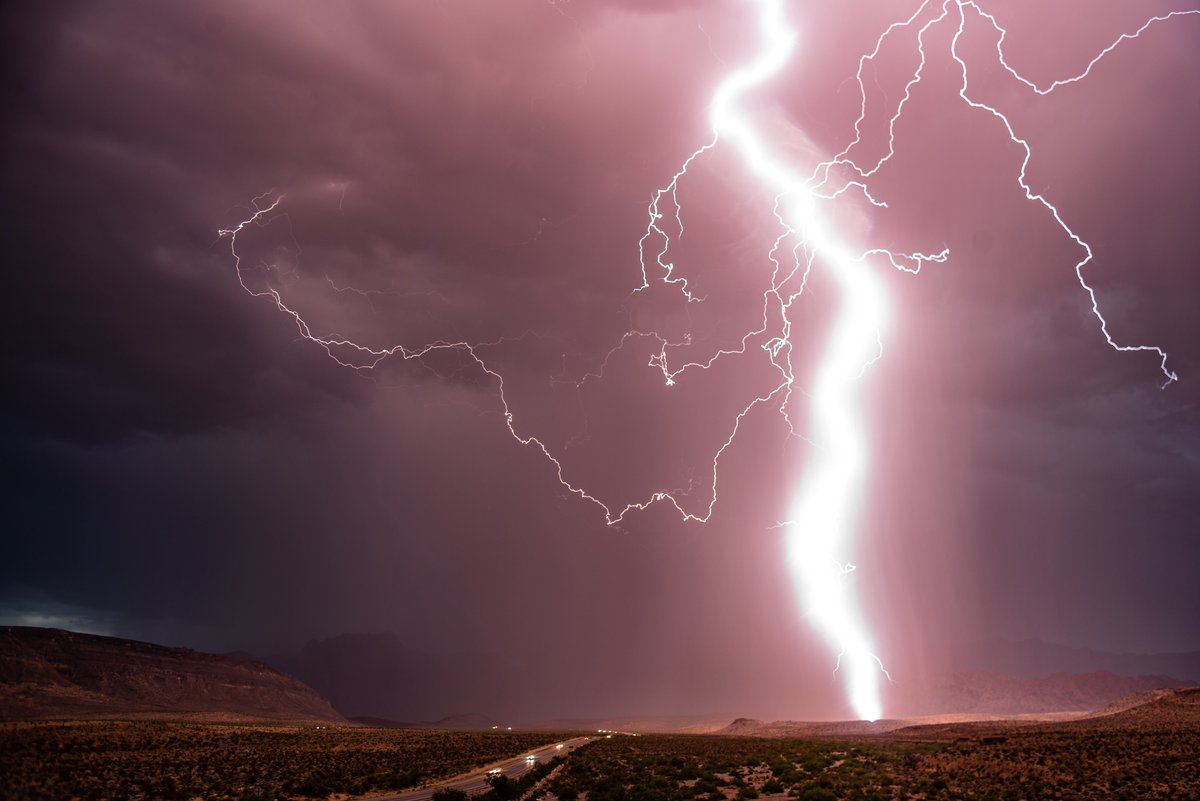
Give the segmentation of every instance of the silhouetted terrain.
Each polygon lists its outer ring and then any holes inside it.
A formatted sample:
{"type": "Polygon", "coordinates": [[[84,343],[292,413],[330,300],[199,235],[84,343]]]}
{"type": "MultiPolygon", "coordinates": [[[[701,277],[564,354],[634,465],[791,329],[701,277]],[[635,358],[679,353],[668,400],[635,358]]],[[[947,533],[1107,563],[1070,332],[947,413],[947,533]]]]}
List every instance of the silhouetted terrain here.
{"type": "Polygon", "coordinates": [[[326,698],[338,712],[348,717],[369,717],[441,728],[462,728],[441,723],[449,717],[474,716],[475,721],[464,728],[488,728],[496,722],[491,719],[512,711],[516,670],[485,654],[441,655],[408,649],[394,633],[347,634],[308,642],[299,652],[266,656],[263,661],[305,682],[326,698]]]}
{"type": "Polygon", "coordinates": [[[301,681],[259,662],[128,640],[42,628],[0,627],[0,720],[77,719],[148,717],[233,720],[272,720],[346,722],[329,703],[301,681]]]}

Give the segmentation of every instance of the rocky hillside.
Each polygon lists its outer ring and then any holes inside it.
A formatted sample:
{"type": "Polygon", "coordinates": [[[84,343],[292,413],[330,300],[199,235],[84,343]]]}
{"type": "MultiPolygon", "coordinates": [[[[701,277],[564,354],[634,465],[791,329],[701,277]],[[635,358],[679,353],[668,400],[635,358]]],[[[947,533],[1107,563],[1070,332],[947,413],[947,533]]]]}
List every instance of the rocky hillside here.
{"type": "Polygon", "coordinates": [[[297,679],[258,662],[127,640],[42,628],[0,627],[0,720],[111,718],[176,718],[244,721],[301,721],[346,722],[321,696],[297,679]]]}

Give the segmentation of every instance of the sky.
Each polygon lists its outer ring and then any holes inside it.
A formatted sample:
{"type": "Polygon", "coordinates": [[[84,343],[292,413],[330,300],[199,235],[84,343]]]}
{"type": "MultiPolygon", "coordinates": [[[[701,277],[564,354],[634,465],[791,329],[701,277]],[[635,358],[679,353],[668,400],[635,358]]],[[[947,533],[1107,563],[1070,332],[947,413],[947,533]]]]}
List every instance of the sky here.
{"type": "MultiPolygon", "coordinates": [[[[407,647],[437,654],[487,653],[527,673],[538,714],[753,714],[815,718],[847,714],[828,650],[807,624],[784,559],[784,521],[822,432],[811,430],[805,400],[839,300],[820,264],[791,313],[795,385],[788,418],[760,404],[742,419],[714,474],[713,459],[746,404],[779,382],[759,344],[667,386],[651,362],[658,336],[679,343],[671,358],[706,360],[761,324],[763,290],[771,283],[772,197],[724,142],[693,164],[677,190],[685,231],[670,253],[698,303],[652,273],[646,290],[638,254],[651,198],[711,136],[712,91],[759,46],[751,4],[742,0],[435,2],[80,2],[11,4],[3,10],[4,115],[1,182],[6,253],[5,556],[0,562],[0,621],[60,626],[206,649],[277,653],[344,632],[394,632],[407,647]],[[373,348],[473,342],[490,375],[460,349],[346,369],[261,293],[273,289],[303,316],[314,336],[352,339],[373,348]],[[549,457],[508,430],[505,403],[519,437],[535,437],[561,465],[562,478],[613,510],[669,490],[698,523],[662,502],[608,525],[603,507],[568,491],[549,457]],[[242,283],[227,230],[281,196],[280,206],[237,238],[242,283]]],[[[1200,324],[1197,319],[1200,188],[1200,13],[1158,23],[1113,50],[1082,80],[1041,97],[996,64],[996,34],[974,17],[959,43],[975,97],[1000,109],[1032,149],[1025,176],[1096,255],[1083,269],[1116,342],[1159,346],[1179,380],[1164,388],[1158,356],[1110,348],[1074,271],[1083,249],[1017,184],[1024,154],[995,116],[960,100],[961,68],[948,56],[953,22],[926,32],[926,64],[891,132],[894,155],[868,182],[878,208],[852,190],[836,203],[836,217],[870,247],[950,255],[913,275],[873,259],[890,307],[881,357],[862,378],[870,466],[858,501],[852,584],[881,656],[901,689],[976,640],[1030,639],[1122,653],[1200,650],[1200,324]]],[[[785,12],[800,34],[788,65],[746,99],[747,113],[784,156],[808,167],[852,143],[861,102],[855,71],[889,24],[909,18],[919,2],[792,3],[785,12]]],[[[981,3],[1005,28],[1008,65],[1038,85],[1079,74],[1100,51],[1153,16],[1200,8],[1185,2],[1034,2],[981,3]]],[[[863,74],[869,111],[855,155],[868,164],[887,153],[887,122],[918,62],[912,28],[891,38],[863,74]]]]}

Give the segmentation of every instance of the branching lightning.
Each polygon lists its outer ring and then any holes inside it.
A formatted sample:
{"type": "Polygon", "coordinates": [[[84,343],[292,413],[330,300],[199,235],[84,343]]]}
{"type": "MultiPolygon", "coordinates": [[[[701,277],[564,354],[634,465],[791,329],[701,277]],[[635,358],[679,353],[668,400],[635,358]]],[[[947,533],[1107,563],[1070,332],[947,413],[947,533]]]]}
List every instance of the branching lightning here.
{"type": "Polygon", "coordinates": [[[599,369],[571,382],[578,386],[603,378],[609,359],[636,339],[653,341],[656,351],[647,366],[660,372],[666,388],[727,358],[764,358],[777,382],[741,407],[712,458],[703,499],[694,501],[694,489],[652,489],[638,499],[616,504],[572,482],[562,461],[542,440],[519,429],[505,391],[505,378],[483,358],[498,342],[435,341],[415,346],[369,347],[339,336],[318,334],[275,286],[252,287],[238,249],[238,237],[250,227],[286,222],[282,193],[269,192],[254,199],[243,220],[218,232],[226,240],[241,284],[250,295],[267,298],[295,323],[301,337],[322,347],[339,365],[368,372],[388,359],[418,360],[445,351],[458,353],[494,382],[507,430],[519,444],[537,449],[550,463],[562,488],[599,508],[609,526],[621,522],[630,512],[666,502],[686,521],[708,522],[716,506],[720,462],[746,417],[760,406],[781,415],[793,435],[808,442],[808,457],[784,530],[786,553],[806,615],[835,652],[839,669],[845,671],[850,705],[860,718],[874,720],[882,715],[880,680],[885,674],[846,577],[856,569],[850,559],[858,497],[867,472],[869,449],[859,406],[869,366],[881,357],[889,307],[876,265],[917,274],[925,263],[948,261],[949,249],[900,253],[851,241],[840,232],[831,205],[853,193],[874,208],[888,205],[869,188],[873,178],[896,153],[896,127],[925,71],[927,35],[938,26],[953,26],[948,53],[962,73],[958,97],[971,108],[994,118],[1024,155],[1014,180],[1026,199],[1043,207],[1083,254],[1073,268],[1106,341],[1115,351],[1155,353],[1166,386],[1177,379],[1164,350],[1154,345],[1128,345],[1114,339],[1085,271],[1094,253],[1045,194],[1034,192],[1025,177],[1034,150],[1002,110],[973,97],[960,41],[969,24],[984,25],[996,34],[996,60],[1020,85],[1042,96],[1088,78],[1095,65],[1123,44],[1174,18],[1200,15],[1200,10],[1173,12],[1151,18],[1133,32],[1122,34],[1076,74],[1041,86],[1021,75],[1005,56],[1006,29],[975,0],[924,0],[908,18],[889,24],[876,39],[874,49],[860,57],[855,78],[861,102],[850,140],[837,155],[810,165],[792,165],[757,121],[747,99],[788,66],[800,36],[785,13],[785,0],[753,0],[760,45],[751,61],[729,72],[715,89],[709,109],[712,138],[687,156],[667,184],[650,195],[646,229],[636,244],[642,280],[635,293],[659,283],[677,290],[688,303],[704,302],[672,258],[672,245],[684,230],[684,211],[677,192],[692,166],[720,146],[731,148],[766,195],[774,198],[773,212],[779,233],[767,255],[773,269],[762,295],[761,325],[744,333],[736,347],[719,348],[706,358],[674,364],[672,354],[692,340],[674,341],[654,331],[629,330],[609,352],[599,369]],[[809,417],[804,438],[793,423],[793,395],[799,389],[791,335],[796,306],[814,269],[825,269],[840,293],[840,305],[816,372],[803,384],[809,417]],[[877,160],[863,156],[863,128],[871,120],[863,71],[878,58],[888,38],[915,30],[917,64],[894,111],[886,119],[887,149],[877,160]]]}

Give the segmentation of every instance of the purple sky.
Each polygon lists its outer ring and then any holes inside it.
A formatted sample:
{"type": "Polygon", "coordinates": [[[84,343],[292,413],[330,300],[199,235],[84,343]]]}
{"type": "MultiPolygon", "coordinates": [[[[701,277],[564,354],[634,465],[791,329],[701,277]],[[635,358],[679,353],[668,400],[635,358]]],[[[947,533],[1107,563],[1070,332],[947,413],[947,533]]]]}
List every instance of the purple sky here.
{"type": "MultiPolygon", "coordinates": [[[[340,368],[267,301],[244,292],[219,229],[245,218],[249,200],[270,188],[285,193],[286,218],[245,238],[253,288],[282,287],[316,331],[375,345],[504,341],[479,351],[502,374],[517,429],[545,441],[570,479],[617,508],[659,489],[695,487],[684,503],[703,512],[712,460],[739,409],[771,383],[760,351],[668,389],[647,362],[654,345],[635,337],[609,359],[603,378],[575,388],[634,327],[692,339],[695,357],[733,346],[758,320],[773,229],[768,196],[721,147],[680,184],[687,232],[674,257],[705,302],[691,305],[663,286],[635,295],[648,199],[709,136],[708,103],[720,76],[753,55],[754,31],[744,2],[93,2],[10,7],[3,12],[5,104],[2,187],[7,273],[6,528],[0,599],[4,622],[43,620],[173,644],[264,653],[347,631],[394,631],[410,647],[436,652],[486,651],[549,680],[545,714],[724,712],[815,717],[846,712],[827,651],[803,623],[783,561],[780,530],[807,448],[770,409],[751,413],[718,469],[719,499],[708,524],[687,523],[663,504],[607,527],[600,509],[565,492],[546,458],[508,434],[494,381],[464,359],[390,360],[368,375],[340,368]]],[[[1043,207],[1025,200],[1016,180],[1023,154],[996,119],[961,103],[947,25],[929,31],[925,74],[895,130],[896,156],[870,185],[889,208],[862,213],[880,246],[934,252],[948,246],[951,259],[912,276],[882,265],[894,319],[866,390],[872,450],[854,578],[883,656],[899,682],[940,666],[967,640],[1031,638],[1116,652],[1200,650],[1200,328],[1193,307],[1199,291],[1200,14],[1157,25],[1103,59],[1087,80],[1039,98],[995,66],[995,35],[972,27],[961,43],[979,96],[1003,109],[1035,151],[1026,175],[1097,254],[1086,270],[1116,340],[1162,346],[1180,380],[1163,391],[1156,357],[1111,350],[1072,269],[1082,254],[1043,207]]],[[[785,75],[756,96],[756,113],[794,149],[836,153],[853,139],[858,58],[919,3],[788,4],[801,38],[785,75]]],[[[1078,73],[1097,52],[1153,15],[1197,8],[1185,2],[1040,2],[983,3],[1007,27],[1010,64],[1038,83],[1078,73]]],[[[831,317],[833,286],[818,274],[794,316],[798,365],[812,365],[831,317]]],[[[916,63],[912,37],[895,39],[867,77],[870,103],[895,103],[916,63]]],[[[885,130],[874,116],[862,152],[884,154],[885,130]]]]}

